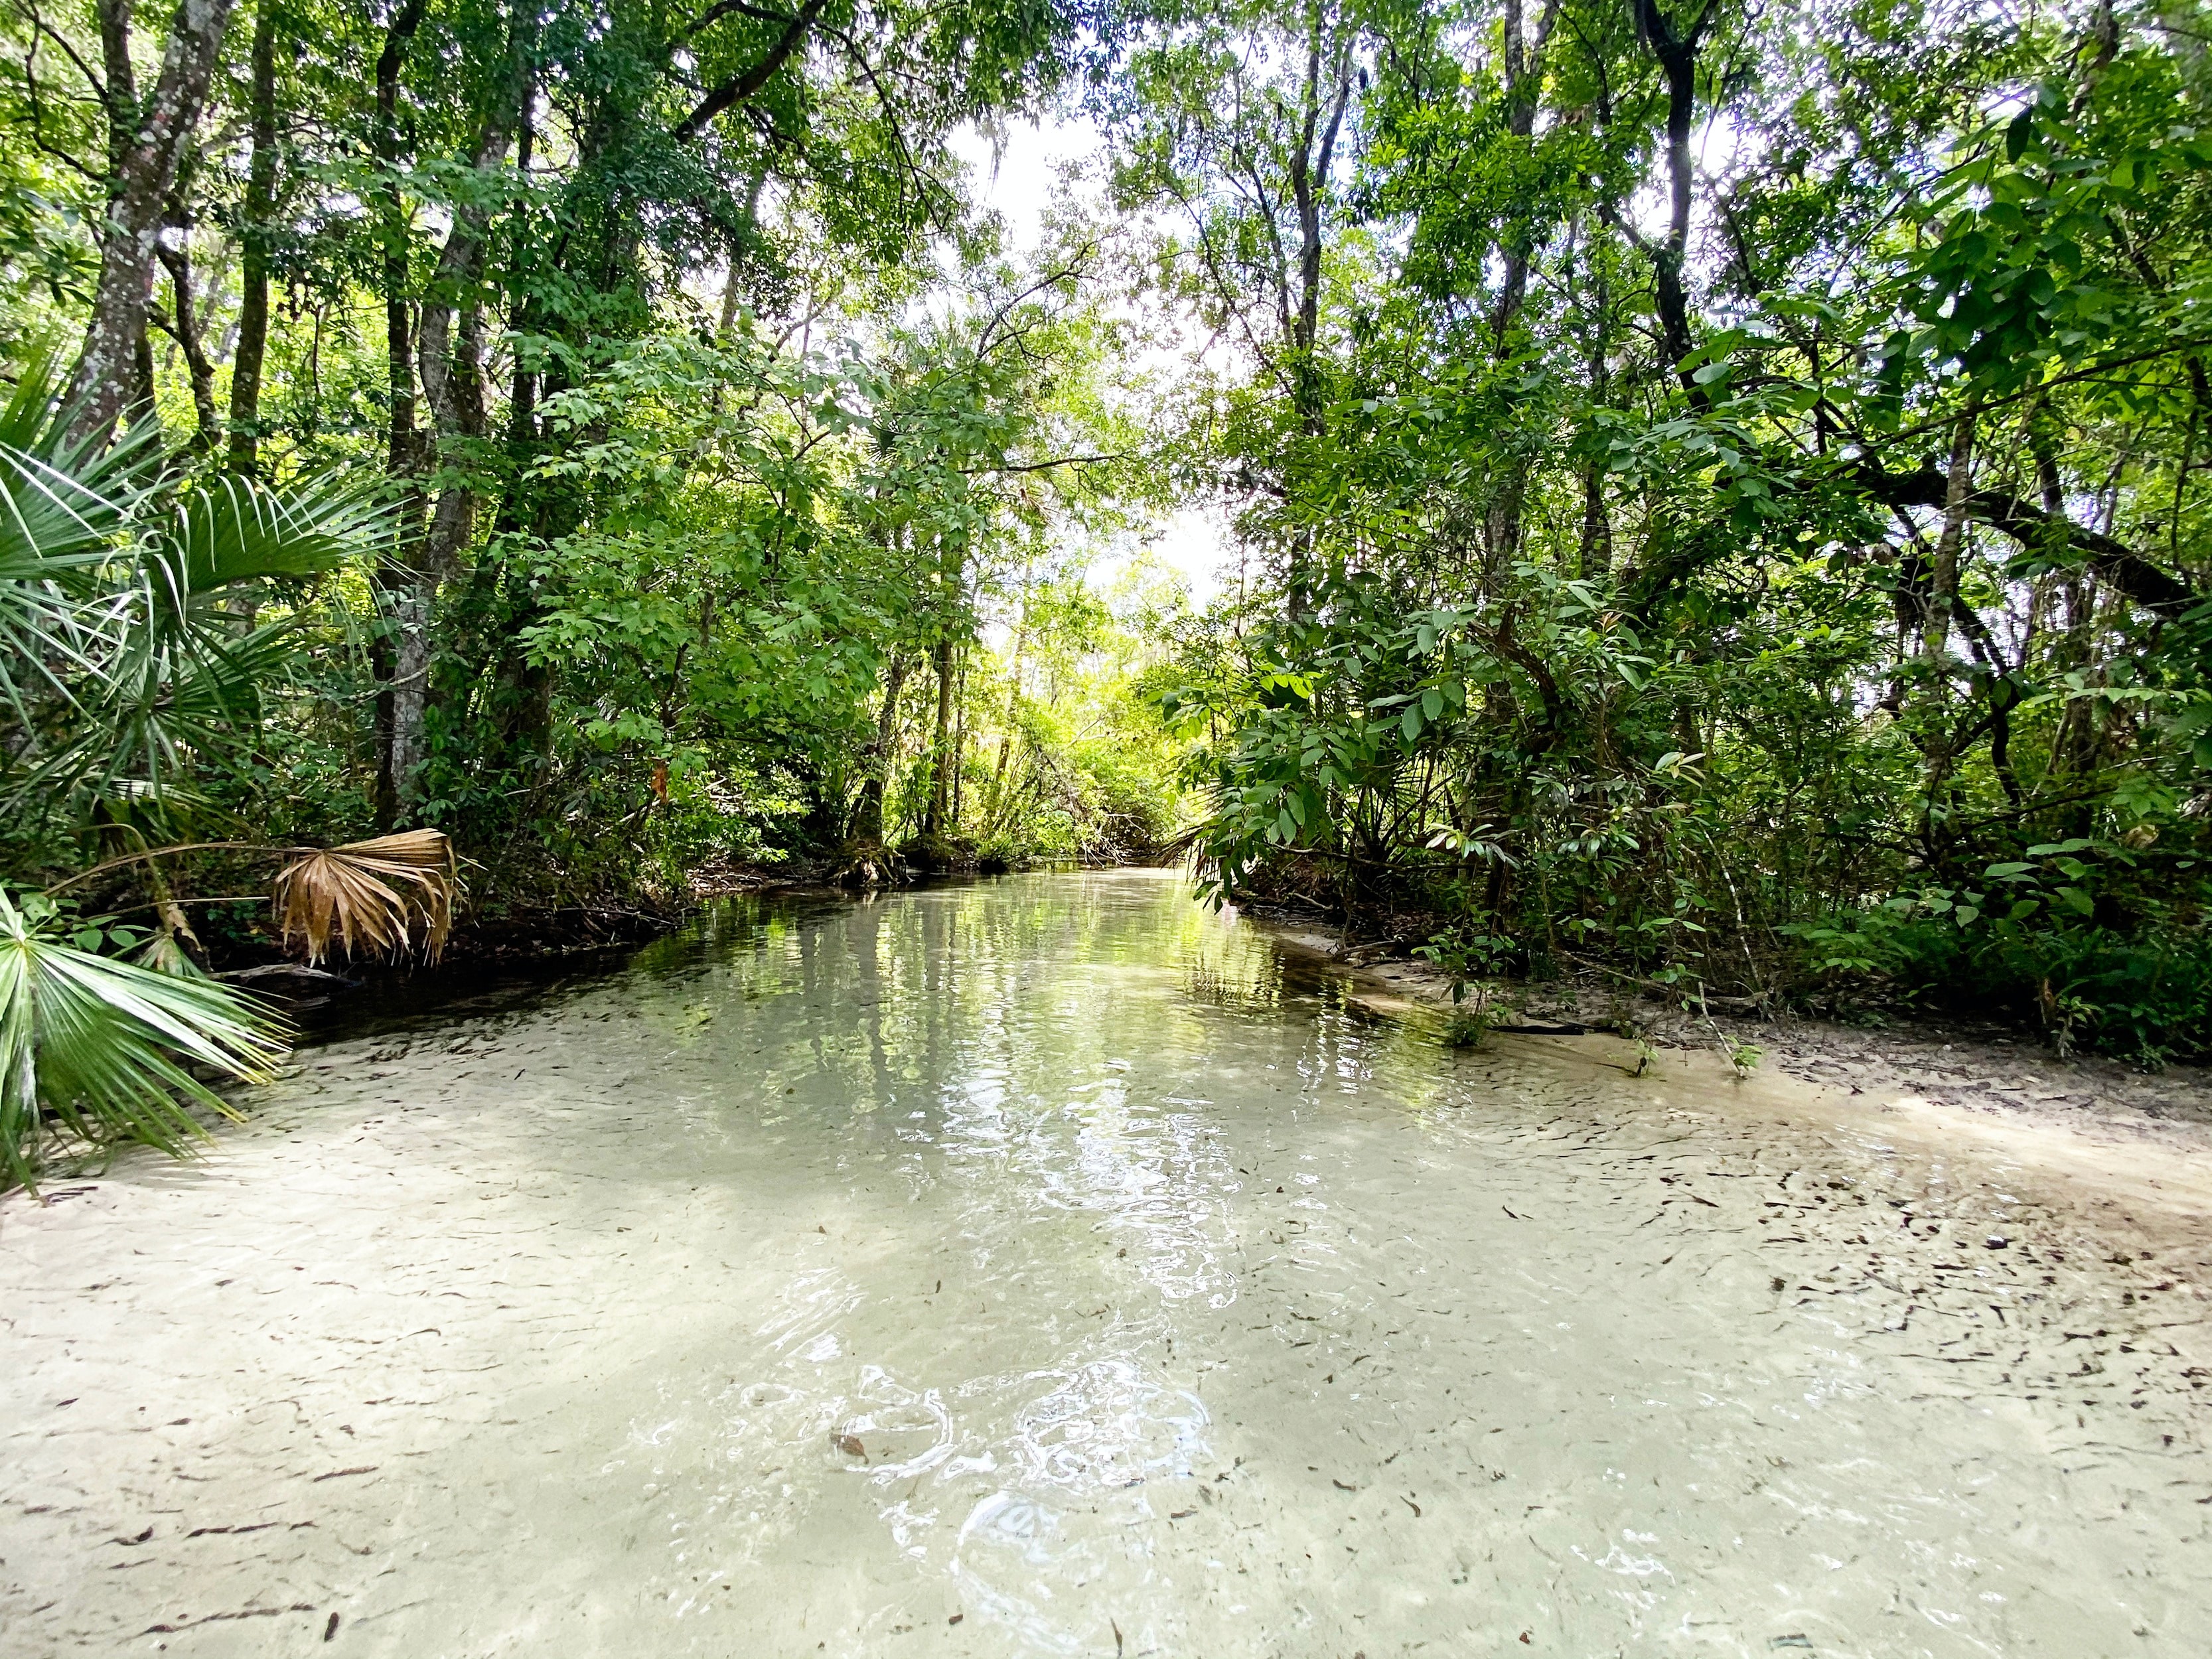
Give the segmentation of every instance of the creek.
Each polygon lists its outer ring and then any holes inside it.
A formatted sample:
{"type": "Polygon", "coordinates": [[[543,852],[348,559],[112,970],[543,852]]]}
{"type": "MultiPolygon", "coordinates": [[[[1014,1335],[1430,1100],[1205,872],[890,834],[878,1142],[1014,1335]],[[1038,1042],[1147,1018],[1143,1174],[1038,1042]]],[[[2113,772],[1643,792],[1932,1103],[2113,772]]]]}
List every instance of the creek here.
{"type": "Polygon", "coordinates": [[[1030,875],[842,901],[742,901],[613,970],[334,1032],[190,1165],[139,1157],[0,1210],[0,1627],[7,1652],[464,1656],[2151,1656],[2212,1651],[2212,1484],[2199,1263],[2118,1236],[2005,1165],[1885,1136],[1876,1115],[1829,1123],[1668,1063],[1632,1079],[1601,1040],[1503,1039],[1461,1053],[1158,872],[1030,875]]]}

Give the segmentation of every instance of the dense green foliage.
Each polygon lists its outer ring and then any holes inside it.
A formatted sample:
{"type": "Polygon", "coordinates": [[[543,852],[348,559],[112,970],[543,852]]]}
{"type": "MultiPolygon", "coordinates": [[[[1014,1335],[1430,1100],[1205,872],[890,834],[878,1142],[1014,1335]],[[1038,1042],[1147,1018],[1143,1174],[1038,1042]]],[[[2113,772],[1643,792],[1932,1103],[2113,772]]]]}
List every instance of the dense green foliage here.
{"type": "Polygon", "coordinates": [[[182,1102],[224,1114],[231,1110],[199,1073],[245,1081],[265,1081],[283,1051],[283,1025],[227,989],[197,975],[169,974],[98,953],[116,930],[75,928],[54,903],[34,893],[20,907],[0,892],[0,1186],[33,1179],[42,1115],[49,1112],[74,1139],[98,1144],[129,1140],[180,1152],[201,1129],[182,1102]]]}
{"type": "MultiPolygon", "coordinates": [[[[104,381],[17,400],[89,467],[135,467],[143,497],[342,487],[380,505],[391,533],[341,562],[233,574],[204,659],[231,672],[210,699],[140,697],[173,725],[204,702],[199,724],[125,750],[76,685],[60,632],[15,639],[10,661],[47,665],[11,704],[9,863],[30,877],[113,849],[118,817],[140,838],[328,840],[418,822],[447,829],[472,860],[480,908],[620,902],[641,887],[666,896],[720,861],[832,854],[874,872],[915,861],[1101,854],[1152,844],[1172,829],[1178,789],[1158,711],[1129,692],[1141,649],[1081,588],[1089,554],[1120,538],[1140,501],[1122,337],[1083,238],[1017,261],[969,200],[952,138],[1041,107],[1070,77],[1085,15],[1046,4],[707,6],[690,16],[617,4],[538,11],[415,0],[369,9],[269,0],[230,19],[190,142],[165,183],[119,428],[80,411],[104,381]]],[[[15,7],[0,93],[10,174],[0,313],[19,374],[99,335],[135,175],[117,145],[169,85],[149,83],[190,31],[102,0],[64,12],[15,7]]],[[[118,520],[88,531],[76,589],[28,568],[3,573],[18,606],[85,605],[136,532],[118,520]]],[[[178,881],[228,887],[220,858],[168,866],[178,881]]],[[[252,915],[215,909],[216,939],[252,915]]]]}
{"type": "Polygon", "coordinates": [[[1217,793],[1204,838],[1227,889],[1295,887],[1358,908],[1425,909],[1451,922],[1433,948],[1468,972],[1603,962],[1656,980],[1756,994],[1879,988],[2039,1018],[2057,1038],[2152,1056],[2212,1045],[2212,950],[2205,940],[2211,553],[2201,490],[2212,289],[2212,94],[2202,10],[2008,14],[1894,0],[1762,9],[1549,0],[1492,10],[1259,7],[1164,32],[1118,114],[1124,196],[1182,211],[1164,278],[1246,345],[1255,372],[1221,376],[1201,428],[1208,457],[1244,494],[1246,537],[1273,556],[1274,585],[1209,641],[1177,708],[1208,725],[1201,769],[1217,793]]]}
{"type": "MultiPolygon", "coordinates": [[[[581,906],[676,891],[727,863],[810,857],[869,880],[910,865],[1131,854],[1191,832],[1221,893],[1298,892],[1403,927],[1468,974],[1607,969],[1716,994],[1976,1003],[2146,1058],[2212,1046],[2212,949],[2204,939],[2212,620],[2202,489],[2212,325],[2212,21],[2191,0],[2048,12],[1901,1],[1245,0],[1227,7],[845,0],[672,9],[591,0],[525,12],[486,0],[247,0],[136,20],[123,0],[15,1],[0,79],[0,308],[21,428],[86,478],[130,472],[129,501],[42,568],[2,568],[11,876],[32,884],[148,839],[325,840],[422,823],[455,836],[481,908],[581,906]],[[1068,196],[1037,248],[1011,249],[957,157],[963,136],[1078,113],[1099,133],[1095,197],[1068,196]],[[1234,512],[1244,579],[1207,609],[1123,556],[1169,504],[1196,497],[1234,512]],[[289,564],[207,572],[160,599],[199,503],[285,514],[289,564]],[[150,650],[127,697],[111,647],[134,605],[150,650]],[[37,368],[76,354],[66,397],[37,368]]],[[[222,893],[219,854],[172,878],[222,893]]],[[[216,943],[249,915],[210,908],[216,943]]]]}

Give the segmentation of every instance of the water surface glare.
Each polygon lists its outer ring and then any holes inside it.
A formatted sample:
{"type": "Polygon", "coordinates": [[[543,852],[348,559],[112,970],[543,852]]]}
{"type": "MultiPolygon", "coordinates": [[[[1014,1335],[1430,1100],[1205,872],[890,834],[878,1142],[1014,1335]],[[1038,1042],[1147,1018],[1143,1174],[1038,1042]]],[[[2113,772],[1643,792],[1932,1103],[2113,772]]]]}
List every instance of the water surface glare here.
{"type": "Polygon", "coordinates": [[[84,1651],[410,1656],[2100,1656],[2212,1651],[2203,1319],[2194,1263],[2109,1260],[2086,1222],[1996,1172],[1764,1113],[1723,1086],[1628,1079],[1581,1048],[1531,1042],[1455,1054],[1151,873],[1022,877],[838,904],[742,905],[617,973],[318,1048],[196,1167],[130,1158],[101,1178],[0,1211],[0,1647],[11,1656],[84,1651]]]}

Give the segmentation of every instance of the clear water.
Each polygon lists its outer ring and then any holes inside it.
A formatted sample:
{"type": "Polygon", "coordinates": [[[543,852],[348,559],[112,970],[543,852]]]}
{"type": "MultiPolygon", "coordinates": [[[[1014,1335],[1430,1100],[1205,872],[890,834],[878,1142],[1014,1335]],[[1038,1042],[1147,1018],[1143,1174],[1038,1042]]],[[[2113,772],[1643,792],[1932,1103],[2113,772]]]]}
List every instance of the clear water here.
{"type": "Polygon", "coordinates": [[[481,1011],[420,1015],[315,1049],[195,1167],[139,1159],[0,1216],[0,1650],[501,1656],[1165,1656],[1613,1655],[2191,1656],[2212,1650],[2201,1262],[2124,1249],[2020,1179],[1778,1110],[1757,1090],[1625,1076],[1603,1042],[1498,1042],[1473,1055],[1384,1018],[1158,874],[1030,876],[838,904],[741,906],[617,972],[481,1011]]]}

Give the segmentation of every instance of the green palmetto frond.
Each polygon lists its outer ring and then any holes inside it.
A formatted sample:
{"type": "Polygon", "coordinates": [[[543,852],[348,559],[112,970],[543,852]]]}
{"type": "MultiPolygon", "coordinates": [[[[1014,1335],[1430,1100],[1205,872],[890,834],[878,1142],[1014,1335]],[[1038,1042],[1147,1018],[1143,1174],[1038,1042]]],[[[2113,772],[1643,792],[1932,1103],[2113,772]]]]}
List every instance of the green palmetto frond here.
{"type": "Polygon", "coordinates": [[[230,1116],[236,1114],[191,1067],[196,1065],[238,1081],[266,1082],[287,1049],[289,1030],[256,999],[211,981],[171,975],[75,948],[62,939],[55,916],[33,899],[20,904],[0,891],[0,1176],[32,1185],[42,1139],[50,1131],[89,1147],[137,1141],[179,1155],[204,1133],[189,1109],[195,1105],[230,1116]]]}
{"type": "Polygon", "coordinates": [[[391,510],[356,489],[314,479],[280,492],[249,481],[225,477],[185,495],[160,524],[146,557],[149,578],[179,611],[194,598],[240,582],[270,578],[303,578],[333,568],[348,557],[375,555],[390,538],[394,522],[391,510]]]}
{"type": "MultiPolygon", "coordinates": [[[[25,757],[11,800],[131,799],[158,816],[193,760],[236,743],[259,724],[262,686],[283,673],[298,644],[289,617],[241,631],[240,617],[221,601],[241,583],[309,577],[356,556],[374,558],[386,550],[394,524],[391,511],[356,491],[313,481],[279,492],[246,480],[222,479],[157,504],[148,494],[111,501],[84,487],[72,498],[81,535],[50,515],[25,529],[23,541],[46,532],[73,550],[64,558],[94,561],[105,586],[84,597],[57,579],[40,587],[46,609],[25,609],[15,635],[0,616],[0,695],[14,696],[7,665],[63,661],[81,670],[70,689],[51,671],[45,676],[68,700],[71,715],[25,757]]],[[[96,472],[106,461],[64,457],[96,472]]]]}
{"type": "Polygon", "coordinates": [[[51,359],[40,357],[27,365],[0,412],[0,451],[9,460],[0,481],[0,579],[42,579],[101,562],[159,477],[159,429],[149,422],[132,427],[112,445],[93,438],[72,441],[51,359]]]}
{"type": "Polygon", "coordinates": [[[105,665],[105,678],[76,730],[26,774],[21,791],[83,787],[101,800],[164,809],[185,790],[178,781],[189,774],[194,757],[217,752],[259,722],[263,687],[289,665],[295,643],[290,623],[280,620],[240,636],[218,626],[132,627],[105,665]]]}
{"type": "Polygon", "coordinates": [[[51,363],[39,359],[28,367],[0,412],[0,696],[18,720],[24,720],[26,684],[38,684],[68,698],[65,676],[72,670],[93,670],[99,643],[113,618],[113,605],[103,603],[102,569],[112,562],[147,493],[158,457],[158,430],[149,422],[133,428],[111,447],[89,441],[71,443],[51,363]]]}

